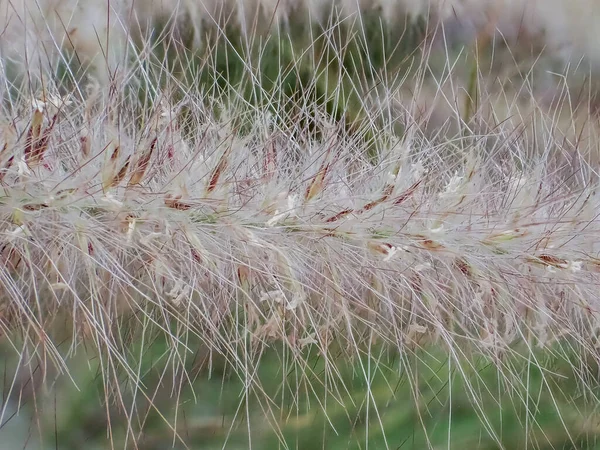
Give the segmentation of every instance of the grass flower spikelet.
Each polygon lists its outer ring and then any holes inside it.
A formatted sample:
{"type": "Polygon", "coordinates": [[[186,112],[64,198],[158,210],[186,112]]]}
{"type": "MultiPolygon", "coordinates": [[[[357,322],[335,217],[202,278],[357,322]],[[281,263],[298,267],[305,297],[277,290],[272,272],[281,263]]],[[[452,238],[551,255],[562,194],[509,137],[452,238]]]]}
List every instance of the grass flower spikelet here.
{"type": "MultiPolygon", "coordinates": [[[[534,346],[554,352],[569,347],[598,362],[600,230],[596,148],[586,144],[574,113],[563,126],[561,112],[572,114],[570,98],[550,112],[528,91],[528,79],[518,90],[478,80],[480,105],[463,114],[463,87],[422,75],[431,69],[426,59],[402,80],[387,80],[382,72],[348,78],[339,60],[325,63],[324,76],[302,80],[302,95],[287,94],[289,80],[279,73],[266,89],[250,57],[243,58],[239,85],[224,79],[215,61],[206,61],[212,84],[189,67],[184,76],[140,52],[120,71],[115,71],[107,89],[93,80],[61,84],[51,72],[43,72],[41,94],[31,86],[5,85],[0,110],[0,333],[21,361],[41,360],[45,378],[50,369],[68,374],[67,361],[83,351],[97,361],[107,403],[125,413],[128,439],[136,440],[134,403],[125,405],[124,390],[154,406],[138,356],[159,336],[166,342],[165,354],[173,370],[173,393],[194,377],[189,370],[191,354],[218,355],[243,381],[246,397],[268,395],[254,372],[269,349],[278,348],[298,370],[295,389],[322,383],[327,390],[345,389],[333,361],[378,357],[372,350],[376,344],[406,358],[433,343],[456,362],[468,355],[482,355],[497,364],[498,377],[513,385],[517,370],[505,362],[510,355],[534,361],[534,346]],[[452,112],[439,131],[431,128],[416,97],[406,102],[396,91],[433,84],[452,112]],[[324,361],[324,373],[313,373],[307,357],[316,354],[324,361]],[[341,93],[345,88],[353,93],[360,113],[353,114],[341,93]]],[[[7,413],[0,408],[0,425],[7,413]]]]}
{"type": "MultiPolygon", "coordinates": [[[[497,345],[506,347],[530,334],[548,343],[556,335],[568,334],[583,341],[597,325],[599,261],[594,247],[598,237],[596,185],[585,178],[561,175],[550,160],[535,159],[520,169],[508,157],[500,167],[491,157],[443,157],[421,141],[406,142],[403,156],[385,151],[376,165],[346,150],[348,135],[333,143],[312,141],[310,151],[294,152],[283,143],[275,145],[276,160],[272,160],[269,134],[252,143],[242,136],[222,139],[222,125],[212,121],[200,126],[191,136],[176,135],[171,126],[123,131],[117,140],[101,126],[106,116],[98,109],[90,154],[82,151],[78,136],[84,122],[86,103],[73,101],[53,116],[32,107],[33,122],[25,117],[16,124],[19,138],[2,134],[6,154],[22,162],[3,168],[0,206],[2,224],[2,305],[5,330],[28,323],[40,332],[65,312],[72,316],[74,328],[86,328],[97,335],[99,345],[113,347],[110,330],[124,310],[149,314],[148,307],[161,308],[165,315],[156,323],[163,327],[187,310],[186,328],[201,335],[211,329],[209,341],[222,352],[232,352],[231,312],[241,305],[261,318],[248,329],[257,339],[271,316],[281,321],[279,339],[306,339],[328,326],[351,344],[353,333],[371,332],[384,341],[409,335],[415,326],[451,345],[464,338],[479,344],[492,332],[497,345]],[[34,159],[29,135],[49,135],[34,159]],[[239,270],[244,270],[244,296],[239,297],[239,270]],[[285,314],[277,313],[277,304],[287,305],[285,314]]],[[[486,152],[475,144],[470,154],[486,152]]]]}

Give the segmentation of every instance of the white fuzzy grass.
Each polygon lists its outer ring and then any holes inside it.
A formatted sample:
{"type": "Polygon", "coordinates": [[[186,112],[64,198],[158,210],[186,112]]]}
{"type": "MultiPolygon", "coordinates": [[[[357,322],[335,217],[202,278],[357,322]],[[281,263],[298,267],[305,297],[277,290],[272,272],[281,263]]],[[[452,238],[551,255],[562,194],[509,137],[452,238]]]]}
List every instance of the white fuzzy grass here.
{"type": "MultiPolygon", "coordinates": [[[[406,353],[432,342],[445,347],[453,358],[479,351],[496,361],[502,375],[511,378],[501,361],[516,343],[546,347],[567,342],[593,355],[598,344],[600,293],[600,229],[596,166],[589,166],[590,155],[575,143],[565,151],[565,139],[557,133],[557,116],[536,105],[517,122],[502,120],[521,111],[517,100],[507,100],[507,116],[495,117],[491,100],[467,123],[460,122],[463,88],[444,81],[446,101],[459,124],[459,133],[439,144],[426,140],[416,98],[404,104],[402,114],[392,120],[374,97],[362,96],[371,123],[402,121],[409,132],[402,139],[380,130],[380,150],[374,161],[364,153],[359,140],[328,119],[318,105],[301,104],[299,110],[314,120],[323,137],[317,138],[293,124],[283,127],[270,112],[249,108],[234,97],[217,96],[211,100],[222,108],[219,120],[206,107],[205,93],[188,89],[181,104],[154,85],[145,104],[125,89],[105,90],[98,85],[82,86],[67,99],[59,96],[48,77],[45,92],[14,94],[3,105],[0,141],[0,327],[22,358],[36,357],[63,372],[69,355],[85,343],[94,345],[102,356],[102,373],[109,391],[122,370],[142,396],[146,394],[122,344],[131,326],[143,334],[166,333],[173,347],[173,364],[185,367],[188,336],[196,336],[213,352],[220,353],[246,380],[249,390],[262,391],[249,368],[257,364],[263,350],[273,342],[282,342],[302,367],[302,349],[313,345],[328,362],[328,377],[337,377],[329,351],[331,344],[340,343],[348,358],[362,353],[365,342],[381,341],[406,353]],[[252,126],[250,135],[240,135],[236,123],[243,109],[252,126]],[[72,335],[69,353],[57,345],[64,333],[72,335]]],[[[146,77],[141,65],[119,75],[120,87],[146,77]]],[[[512,92],[482,92],[482,98],[514,98],[512,92]]],[[[555,111],[562,111],[569,105],[563,97],[555,111]]],[[[415,81],[428,70],[425,62],[415,81]]]]}

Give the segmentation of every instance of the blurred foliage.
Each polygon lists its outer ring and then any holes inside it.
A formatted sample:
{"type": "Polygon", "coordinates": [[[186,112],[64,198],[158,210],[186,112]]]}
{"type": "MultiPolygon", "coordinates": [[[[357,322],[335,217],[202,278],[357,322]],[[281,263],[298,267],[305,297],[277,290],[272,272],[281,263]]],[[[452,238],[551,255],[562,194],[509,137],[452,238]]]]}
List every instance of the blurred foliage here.
{"type": "MultiPolygon", "coordinates": [[[[174,35],[172,23],[164,23],[129,55],[142,70],[135,68],[123,86],[117,79],[112,89],[124,89],[139,99],[140,113],[167,92],[176,100],[184,99],[189,92],[201,92],[204,96],[206,105],[217,118],[224,110],[235,111],[234,128],[243,134],[251,132],[252,120],[246,120],[250,115],[269,112],[276,126],[300,141],[320,137],[320,128],[315,124],[325,118],[347,135],[355,137],[359,146],[371,153],[377,151],[381,132],[392,132],[398,136],[402,136],[403,128],[397,121],[384,120],[378,90],[384,86],[387,92],[393,91],[401,80],[415,72],[421,57],[421,47],[426,37],[425,21],[406,18],[393,25],[384,22],[379,11],[370,9],[360,19],[353,17],[342,20],[333,14],[322,25],[299,19],[282,26],[273,24],[250,35],[243,34],[237,25],[204,24],[201,48],[193,48],[193,32],[181,26],[174,35]]],[[[89,75],[75,54],[65,52],[55,71],[55,81],[64,91],[75,92],[76,86],[89,75]]]]}
{"type": "MultiPolygon", "coordinates": [[[[134,448],[131,435],[135,436],[140,449],[186,448],[167,423],[174,424],[182,440],[192,449],[232,448],[360,449],[481,448],[587,449],[600,448],[600,414],[597,410],[597,365],[583,359],[577,350],[566,346],[530,353],[525,347],[495,361],[480,355],[450,358],[450,353],[437,346],[400,352],[382,345],[367,346],[362,357],[351,360],[332,349],[328,361],[311,345],[295,356],[278,344],[268,347],[253,363],[240,356],[249,366],[234,369],[215,353],[211,354],[198,342],[187,341],[188,347],[200,349],[182,362],[186,355],[175,351],[168,340],[158,339],[143,345],[133,341],[128,349],[130,366],[141,378],[138,388],[128,382],[124,373],[111,366],[106,356],[81,353],[69,361],[70,376],[47,376],[53,385],[51,390],[37,389],[37,393],[13,392],[9,401],[12,407],[21,399],[20,418],[29,417],[32,436],[41,435],[45,448],[77,449],[84,448],[134,448]],[[115,376],[119,381],[118,391],[106,390],[105,381],[115,376]]],[[[7,383],[14,375],[5,367],[4,398],[7,402],[7,383]]],[[[12,417],[5,417],[0,434],[9,433],[12,417]]],[[[32,371],[41,371],[44,360],[32,358],[32,371]]],[[[4,348],[5,361],[14,362],[14,350],[4,348]]]]}
{"type": "Polygon", "coordinates": [[[271,28],[249,36],[243,35],[237,27],[206,27],[202,49],[189,51],[190,36],[174,41],[158,33],[154,43],[154,50],[148,64],[169,67],[168,77],[151,81],[158,84],[175,75],[185,87],[199,82],[201,89],[212,92],[215,97],[227,92],[243,99],[243,103],[270,109],[284,121],[295,116],[293,109],[303,100],[308,104],[322,105],[335,121],[345,118],[350,123],[362,116],[360,96],[390,73],[409,70],[414,58],[419,57],[418,49],[425,36],[423,21],[405,22],[403,26],[390,26],[383,22],[378,11],[371,10],[362,15],[360,22],[356,17],[342,20],[333,15],[323,25],[297,20],[282,28],[272,24],[271,28]]]}

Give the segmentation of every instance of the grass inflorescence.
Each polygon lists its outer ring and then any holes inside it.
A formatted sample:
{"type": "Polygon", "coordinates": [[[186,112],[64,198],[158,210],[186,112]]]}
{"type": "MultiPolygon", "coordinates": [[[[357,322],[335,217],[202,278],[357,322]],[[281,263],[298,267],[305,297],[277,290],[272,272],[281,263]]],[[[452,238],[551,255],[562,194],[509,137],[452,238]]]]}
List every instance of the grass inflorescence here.
{"type": "MultiPolygon", "coordinates": [[[[175,412],[201,367],[209,373],[222,371],[239,378],[241,398],[229,429],[243,415],[251,437],[251,399],[285,443],[281,428],[301,426],[308,410],[325,416],[331,427],[348,408],[366,415],[364,430],[376,424],[384,434],[382,392],[369,383],[377,377],[384,386],[402,371],[415,407],[413,421],[427,430],[429,403],[439,398],[423,391],[411,370],[432,347],[446,357],[447,381],[463,387],[490,443],[509,446],[484,408],[481,367],[493,365],[498,389],[514,392],[510,400],[524,407],[523,425],[535,435],[532,446],[555,440],[538,434],[529,385],[519,385],[523,371],[536,371],[535,382],[556,409],[554,377],[566,376],[546,368],[546,360],[559,361],[579,386],[580,397],[595,398],[600,294],[599,229],[595,146],[584,139],[594,132],[580,126],[579,113],[565,87],[548,107],[536,100],[529,72],[519,86],[488,83],[477,56],[469,56],[470,89],[462,89],[454,75],[461,57],[445,53],[443,75],[432,74],[433,35],[444,31],[420,25],[393,39],[421,38],[398,53],[382,30],[375,57],[359,20],[345,29],[336,21],[301,43],[275,33],[250,45],[246,37],[218,28],[212,45],[191,51],[165,36],[142,47],[132,40],[135,55],[103,85],[69,71],[42,73],[41,83],[6,81],[0,120],[0,331],[18,367],[50,384],[60,372],[72,378],[69,361],[83,358],[98,374],[111,446],[119,446],[114,416],[125,417],[121,439],[133,446],[140,441],[150,410],[155,409],[170,425],[177,446],[187,441],[177,414],[160,410],[153,382],[170,388],[175,412]],[[420,95],[432,86],[449,114],[438,130],[431,128],[431,113],[423,112],[420,95]],[[355,363],[366,384],[363,400],[349,400],[351,379],[341,365],[355,363]],[[274,353],[280,357],[279,391],[258,373],[274,353]],[[163,347],[154,364],[144,358],[157,344],[163,347]],[[158,361],[163,369],[158,380],[148,380],[158,361]],[[312,403],[302,400],[299,391],[314,396],[312,403]]],[[[7,399],[38,402],[41,392],[24,393],[17,370],[7,383],[7,399]]],[[[582,437],[569,434],[573,418],[558,416],[571,444],[582,437]]],[[[10,416],[8,400],[0,412],[0,425],[10,416]]],[[[449,406],[447,439],[449,444],[454,414],[449,406]]],[[[588,423],[577,432],[597,433],[588,423]]],[[[427,431],[421,445],[433,446],[427,431]]]]}

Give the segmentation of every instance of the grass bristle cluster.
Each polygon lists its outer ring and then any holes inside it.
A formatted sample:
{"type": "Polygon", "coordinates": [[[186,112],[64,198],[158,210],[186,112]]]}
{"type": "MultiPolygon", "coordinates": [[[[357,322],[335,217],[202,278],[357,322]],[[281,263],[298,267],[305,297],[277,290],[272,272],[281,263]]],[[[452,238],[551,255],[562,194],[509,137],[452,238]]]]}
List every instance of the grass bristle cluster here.
{"type": "MultiPolygon", "coordinates": [[[[414,77],[383,89],[387,79],[360,95],[362,117],[355,123],[334,119],[323,103],[308,95],[292,99],[294,110],[250,105],[234,92],[211,89],[195,79],[185,85],[164,67],[157,68],[163,82],[154,84],[141,54],[136,62],[113,75],[110,87],[81,81],[69,93],[48,74],[38,91],[7,85],[0,123],[0,331],[22,361],[40,360],[44,375],[51,369],[68,373],[68,359],[85,351],[98,358],[108,404],[116,404],[127,420],[129,441],[136,442],[144,421],[119,393],[126,388],[153,403],[136,360],[136,345],[166,336],[174,392],[194,378],[186,369],[196,350],[189,342],[201,343],[206,358],[221,357],[243,380],[247,395],[260,395],[264,390],[255,374],[264,352],[277,345],[295,369],[295,387],[321,382],[334,398],[338,389],[336,359],[360,359],[378,344],[407,356],[434,343],[460,365],[475,354],[490,358],[510,385],[514,373],[505,361],[513,355],[534,359],[535,346],[557,355],[572,349],[597,359],[600,295],[600,204],[597,175],[589,154],[556,132],[558,114],[548,113],[530,97],[533,112],[517,122],[495,117],[493,98],[511,98],[512,93],[486,91],[485,79],[477,82],[479,104],[465,115],[465,92],[449,83],[439,82],[439,93],[454,111],[455,136],[431,139],[416,99],[391,115],[388,107],[402,83],[420,85],[429,69],[425,60],[414,77]],[[325,362],[323,373],[314,374],[306,359],[316,354],[325,362]]],[[[261,89],[250,66],[246,78],[258,95],[272,95],[261,89]]],[[[519,104],[510,100],[508,116],[518,115],[519,104]]],[[[276,406],[266,400],[265,407],[274,418],[276,406]]],[[[8,391],[18,391],[16,374],[8,391]]],[[[0,412],[0,424],[6,419],[6,406],[0,412]]],[[[581,374],[582,385],[593,383],[581,374]]]]}

